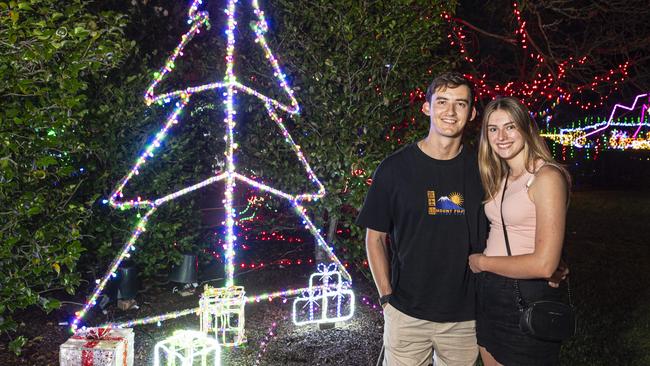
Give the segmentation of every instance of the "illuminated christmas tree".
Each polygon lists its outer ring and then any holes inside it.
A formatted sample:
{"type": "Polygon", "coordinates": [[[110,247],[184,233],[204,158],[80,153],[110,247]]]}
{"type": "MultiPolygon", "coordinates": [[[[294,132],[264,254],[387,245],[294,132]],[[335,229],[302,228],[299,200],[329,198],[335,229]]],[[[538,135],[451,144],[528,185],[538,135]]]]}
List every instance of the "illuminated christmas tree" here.
{"type": "MultiPolygon", "coordinates": [[[[188,22],[190,29],[181,37],[181,41],[154,78],[144,95],[147,105],[172,105],[173,109],[162,126],[138,158],[130,171],[117,185],[106,202],[112,207],[123,210],[135,209],[144,211],[129,238],[109,267],[104,277],[98,280],[95,288],[82,310],[77,312],[71,328],[76,329],[87,311],[94,306],[101,293],[124,259],[130,256],[140,235],[146,230],[148,221],[159,207],[181,196],[219,182],[224,182],[224,261],[226,280],[224,288],[206,291],[205,297],[213,292],[220,297],[227,297],[234,292],[244,303],[301,294],[308,290],[314,291],[313,287],[277,291],[264,294],[243,296],[243,287],[234,285],[234,271],[236,214],[233,205],[233,196],[236,182],[246,185],[288,201],[306,229],[310,231],[319,247],[323,250],[345,281],[345,288],[349,287],[351,280],[350,275],[309,218],[303,203],[317,200],[325,195],[325,189],[314,173],[300,149],[284,125],[282,115],[297,115],[300,108],[286,79],[264,36],[269,28],[256,0],[250,0],[250,9],[254,14],[254,21],[250,23],[255,35],[255,42],[263,51],[283,94],[288,98],[289,104],[273,99],[239,81],[234,71],[236,42],[235,35],[238,24],[235,18],[237,0],[229,0],[225,12],[227,20],[225,32],[226,38],[226,70],[223,79],[203,85],[188,87],[158,95],[154,93],[160,82],[173,72],[176,59],[183,54],[183,49],[198,34],[210,26],[208,12],[199,10],[202,0],[193,0],[188,11],[188,22]],[[225,114],[223,121],[225,128],[225,166],[223,170],[216,172],[214,176],[162,197],[144,198],[124,198],[124,190],[131,181],[150,160],[174,127],[193,96],[208,91],[214,94],[215,90],[220,90],[225,114]],[[285,141],[291,148],[308,178],[315,187],[315,192],[290,194],[263,183],[260,178],[247,176],[239,172],[235,165],[235,152],[238,146],[234,138],[236,119],[235,98],[239,92],[255,97],[263,104],[269,118],[278,126],[285,141]]],[[[158,322],[163,320],[200,312],[200,307],[131,321],[121,324],[107,324],[113,327],[123,327],[158,322]]]]}

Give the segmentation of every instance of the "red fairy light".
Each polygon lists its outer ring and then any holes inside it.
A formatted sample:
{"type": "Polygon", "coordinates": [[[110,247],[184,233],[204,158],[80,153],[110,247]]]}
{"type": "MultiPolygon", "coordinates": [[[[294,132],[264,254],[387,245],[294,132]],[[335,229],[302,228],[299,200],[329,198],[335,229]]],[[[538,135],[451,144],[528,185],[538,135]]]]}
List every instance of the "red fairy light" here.
{"type": "MultiPolygon", "coordinates": [[[[608,92],[601,94],[596,102],[584,102],[575,97],[587,91],[593,91],[600,86],[610,83],[617,85],[625,80],[628,76],[628,62],[619,65],[609,70],[602,75],[596,75],[587,83],[570,88],[565,87],[567,79],[567,71],[586,64],[587,56],[576,59],[571,57],[555,66],[557,78],[553,78],[550,73],[544,77],[538,73],[536,78],[529,81],[508,82],[503,84],[495,83],[486,84],[485,80],[489,78],[484,74],[480,76],[466,74],[465,76],[475,84],[478,97],[491,99],[502,95],[519,97],[528,107],[535,108],[541,103],[560,98],[565,103],[579,107],[584,110],[601,107],[618,87],[610,88],[608,92]]],[[[450,31],[447,37],[451,45],[457,47],[461,56],[468,62],[473,64],[475,60],[470,55],[464,41],[468,38],[462,25],[463,21],[452,17],[444,11],[441,16],[450,25],[450,31]]],[[[528,45],[529,41],[526,26],[526,21],[522,19],[517,3],[513,3],[513,11],[518,26],[513,32],[523,53],[535,61],[531,68],[533,70],[543,67],[544,59],[541,55],[530,51],[528,45]]]]}

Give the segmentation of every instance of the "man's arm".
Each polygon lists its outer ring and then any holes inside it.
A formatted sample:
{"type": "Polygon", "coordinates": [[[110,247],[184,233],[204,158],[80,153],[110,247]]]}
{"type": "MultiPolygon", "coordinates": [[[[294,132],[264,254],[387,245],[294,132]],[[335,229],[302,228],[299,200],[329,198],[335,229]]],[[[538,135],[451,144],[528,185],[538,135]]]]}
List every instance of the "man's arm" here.
{"type": "Polygon", "coordinates": [[[376,231],[368,228],[366,232],[366,249],[368,261],[374,281],[380,296],[390,295],[392,292],[392,288],[390,278],[390,272],[389,257],[387,245],[387,233],[376,231]]]}

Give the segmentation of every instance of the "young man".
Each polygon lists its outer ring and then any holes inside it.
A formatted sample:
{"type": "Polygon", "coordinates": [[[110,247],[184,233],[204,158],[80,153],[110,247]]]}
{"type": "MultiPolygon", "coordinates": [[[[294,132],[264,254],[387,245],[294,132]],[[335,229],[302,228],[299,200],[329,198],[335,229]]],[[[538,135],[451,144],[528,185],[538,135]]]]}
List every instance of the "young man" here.
{"type": "Polygon", "coordinates": [[[471,84],[459,73],[446,73],[435,78],[429,88],[422,110],[430,119],[430,128],[427,137],[403,148],[386,158],[376,170],[363,207],[357,219],[357,224],[367,228],[366,246],[369,263],[384,311],[384,340],[385,352],[384,365],[429,365],[435,352],[435,366],[474,365],[478,352],[475,329],[475,294],[473,274],[468,266],[468,255],[484,250],[486,224],[481,205],[483,195],[476,155],[461,143],[464,126],[476,117],[471,84]],[[388,237],[389,233],[392,259],[389,266],[388,237]]]}

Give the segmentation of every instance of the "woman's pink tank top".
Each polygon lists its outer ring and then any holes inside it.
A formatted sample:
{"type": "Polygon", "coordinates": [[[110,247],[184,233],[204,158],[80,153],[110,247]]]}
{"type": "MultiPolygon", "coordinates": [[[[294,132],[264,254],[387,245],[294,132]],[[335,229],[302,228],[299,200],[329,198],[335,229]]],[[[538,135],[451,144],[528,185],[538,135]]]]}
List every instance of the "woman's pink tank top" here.
{"type": "MultiPolygon", "coordinates": [[[[511,251],[513,255],[529,254],[534,252],[535,244],[536,213],[534,204],[528,194],[528,188],[532,182],[534,177],[532,173],[526,172],[515,180],[509,179],[503,203],[503,217],[506,223],[511,251]]],[[[484,255],[489,256],[507,256],[507,253],[501,219],[500,207],[503,190],[503,185],[494,199],[485,203],[485,213],[490,222],[490,230],[484,255]]]]}

